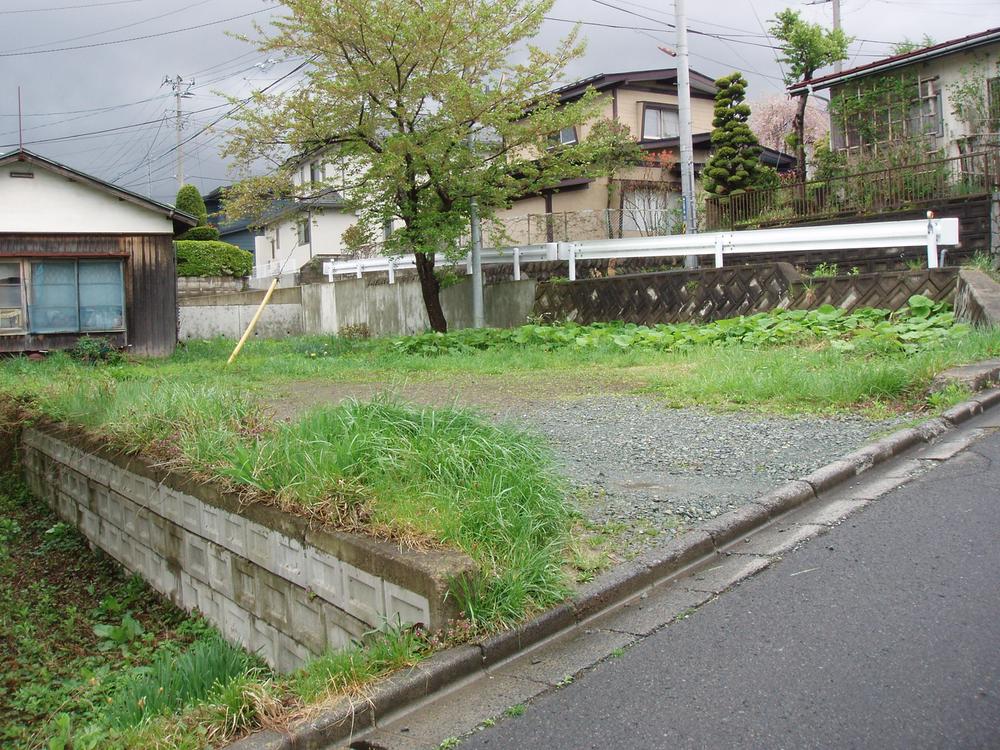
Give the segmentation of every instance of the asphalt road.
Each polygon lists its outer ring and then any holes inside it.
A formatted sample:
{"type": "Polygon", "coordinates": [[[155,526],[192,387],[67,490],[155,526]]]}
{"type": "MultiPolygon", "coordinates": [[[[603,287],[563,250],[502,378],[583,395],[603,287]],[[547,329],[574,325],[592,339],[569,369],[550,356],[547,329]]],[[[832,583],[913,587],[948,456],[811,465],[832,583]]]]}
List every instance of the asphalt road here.
{"type": "Polygon", "coordinates": [[[522,716],[506,719],[463,740],[461,748],[538,748],[576,750],[586,748],[879,748],[1000,748],[1000,432],[995,432],[911,484],[898,489],[713,602],[580,675],[575,682],[532,701],[522,716]]]}

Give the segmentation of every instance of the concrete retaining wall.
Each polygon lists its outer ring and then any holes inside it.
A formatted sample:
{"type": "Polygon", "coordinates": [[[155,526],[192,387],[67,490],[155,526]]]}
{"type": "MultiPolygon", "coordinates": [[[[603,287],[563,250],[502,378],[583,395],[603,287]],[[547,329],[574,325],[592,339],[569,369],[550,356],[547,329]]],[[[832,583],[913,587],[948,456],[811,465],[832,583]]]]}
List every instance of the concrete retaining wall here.
{"type": "Polygon", "coordinates": [[[1000,285],[984,272],[970,269],[962,269],[959,275],[955,299],[955,312],[957,318],[978,327],[1000,327],[1000,285]]]}
{"type": "MultiPolygon", "coordinates": [[[[276,291],[265,311],[254,335],[259,338],[275,338],[304,334],[336,334],[346,327],[365,327],[372,336],[413,334],[427,330],[429,326],[418,281],[402,281],[393,285],[374,283],[367,279],[348,279],[333,283],[311,284],[276,291]]],[[[257,291],[183,299],[180,303],[180,340],[203,339],[218,337],[239,338],[264,296],[263,292],[257,291]]],[[[523,324],[530,313],[534,302],[535,282],[528,280],[489,285],[484,290],[487,325],[494,327],[510,327],[523,324]]],[[[450,330],[472,326],[471,281],[464,280],[441,291],[441,301],[450,330]]]]}
{"type": "Polygon", "coordinates": [[[177,277],[177,289],[178,297],[199,296],[211,294],[240,292],[247,288],[247,280],[243,278],[237,278],[226,276],[216,277],[177,277]]]}
{"type": "MultiPolygon", "coordinates": [[[[179,340],[209,339],[221,336],[239,340],[266,294],[262,291],[248,291],[186,298],[179,300],[179,340]]],[[[300,335],[304,332],[302,321],[302,297],[300,288],[276,289],[255,330],[254,337],[266,339],[300,335]]]]}
{"type": "Polygon", "coordinates": [[[241,505],[237,499],[139,461],[107,452],[85,437],[53,427],[26,428],[21,439],[23,469],[29,489],[100,548],[186,610],[197,609],[230,640],[256,652],[279,671],[291,671],[311,656],[337,649],[386,622],[423,623],[434,630],[458,614],[453,601],[446,596],[451,580],[474,573],[474,563],[463,554],[448,552],[400,552],[396,546],[357,535],[316,530],[303,519],[261,504],[241,505]]]}

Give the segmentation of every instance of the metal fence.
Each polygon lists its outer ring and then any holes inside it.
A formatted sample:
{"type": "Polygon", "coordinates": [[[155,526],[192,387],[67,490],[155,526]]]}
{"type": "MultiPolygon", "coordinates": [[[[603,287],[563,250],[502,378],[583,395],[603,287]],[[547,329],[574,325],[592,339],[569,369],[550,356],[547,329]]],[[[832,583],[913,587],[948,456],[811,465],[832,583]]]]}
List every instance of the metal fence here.
{"type": "Polygon", "coordinates": [[[988,195],[1000,185],[1000,149],[991,149],[951,158],[864,172],[830,179],[795,183],[768,190],[755,190],[731,196],[715,196],[707,199],[705,209],[705,226],[707,230],[728,230],[779,225],[809,220],[877,214],[913,208],[923,208],[947,199],[988,195]]]}
{"type": "MultiPolygon", "coordinates": [[[[691,255],[711,255],[716,267],[723,267],[725,255],[819,252],[836,250],[927,246],[927,268],[937,268],[939,264],[938,246],[958,244],[959,222],[955,217],[942,219],[877,222],[708,233],[685,235],[626,238],[565,243],[551,243],[482,251],[482,264],[512,264],[515,281],[521,278],[520,262],[547,260],[567,261],[569,280],[576,280],[576,261],[599,259],[628,258],[676,258],[691,255]]],[[[322,271],[332,282],[337,276],[350,275],[362,278],[365,273],[388,272],[389,283],[394,283],[396,271],[416,268],[415,257],[410,256],[325,262],[322,271]]],[[[464,259],[467,273],[472,273],[471,258],[464,259]]],[[[448,263],[446,256],[438,255],[436,263],[448,263]]]]}

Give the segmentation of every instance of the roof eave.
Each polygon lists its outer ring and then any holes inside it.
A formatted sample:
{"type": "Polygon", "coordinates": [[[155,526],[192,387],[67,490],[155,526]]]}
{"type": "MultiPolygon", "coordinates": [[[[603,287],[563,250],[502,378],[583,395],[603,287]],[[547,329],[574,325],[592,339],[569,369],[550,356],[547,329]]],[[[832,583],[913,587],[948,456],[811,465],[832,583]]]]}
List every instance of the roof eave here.
{"type": "Polygon", "coordinates": [[[794,96],[807,92],[826,89],[845,82],[909,66],[913,64],[986,45],[1000,41],[1000,28],[991,30],[973,38],[965,37],[928,48],[874,62],[839,73],[831,74],[807,81],[802,81],[786,88],[788,94],[794,96]]]}

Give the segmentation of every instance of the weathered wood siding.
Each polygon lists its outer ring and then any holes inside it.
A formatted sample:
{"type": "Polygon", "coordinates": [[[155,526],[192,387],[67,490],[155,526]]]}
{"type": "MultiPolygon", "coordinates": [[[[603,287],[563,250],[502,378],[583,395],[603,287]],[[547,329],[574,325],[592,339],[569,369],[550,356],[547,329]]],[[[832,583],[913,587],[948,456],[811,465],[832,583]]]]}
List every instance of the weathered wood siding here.
{"type": "MultiPolygon", "coordinates": [[[[0,234],[0,258],[87,258],[114,257],[123,259],[123,277],[126,313],[126,334],[111,333],[107,337],[119,345],[129,344],[131,352],[143,356],[168,356],[176,346],[177,320],[176,295],[176,263],[172,237],[167,235],[39,235],[0,234]]],[[[0,336],[0,351],[11,352],[70,348],[77,340],[80,334],[26,334],[0,336]]]]}

